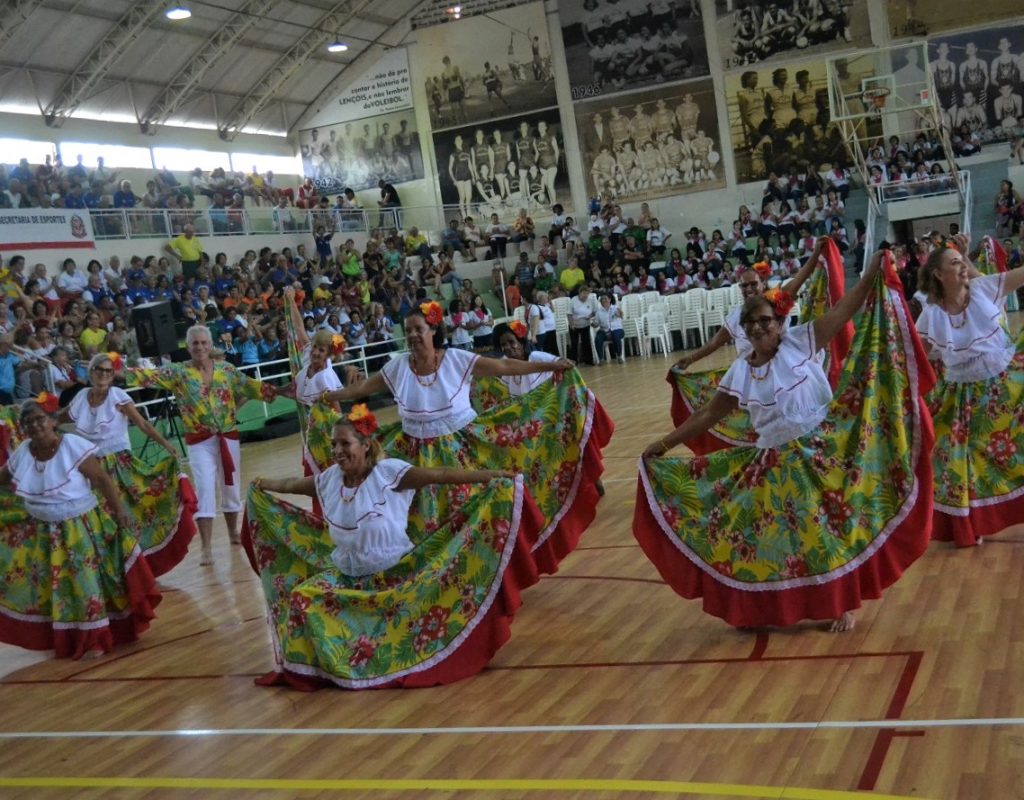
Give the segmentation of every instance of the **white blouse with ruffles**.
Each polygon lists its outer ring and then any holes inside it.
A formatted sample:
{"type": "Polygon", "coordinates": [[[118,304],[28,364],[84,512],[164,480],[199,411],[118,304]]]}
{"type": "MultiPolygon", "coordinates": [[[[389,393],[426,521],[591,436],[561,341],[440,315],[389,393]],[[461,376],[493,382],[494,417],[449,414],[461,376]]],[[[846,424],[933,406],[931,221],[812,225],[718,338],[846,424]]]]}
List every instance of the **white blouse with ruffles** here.
{"type": "Polygon", "coordinates": [[[311,377],[307,377],[310,363],[310,346],[306,345],[301,354],[301,367],[295,375],[295,395],[297,402],[307,407],[312,406],[325,391],[333,391],[343,388],[343,384],[328,358],[322,370],[311,377]]]}
{"type": "Polygon", "coordinates": [[[739,406],[748,411],[752,424],[758,435],[756,446],[763,449],[775,448],[812,431],[825,419],[833,395],[821,362],[815,356],[818,350],[814,340],[813,322],[785,329],[776,355],[765,365],[754,367],[743,357],[736,359],[718,385],[720,390],[737,398],[739,406]]]}
{"type": "Polygon", "coordinates": [[[388,362],[380,372],[396,401],[403,429],[407,435],[418,438],[429,438],[453,433],[471,423],[477,417],[470,401],[472,372],[478,356],[467,351],[452,348],[444,350],[436,373],[428,376],[418,376],[412,371],[409,353],[405,354],[388,362]]]}
{"type": "Polygon", "coordinates": [[[74,434],[64,434],[54,456],[45,462],[37,462],[29,450],[29,441],[24,441],[14,452],[7,464],[13,478],[16,494],[23,499],[27,511],[35,518],[51,522],[58,522],[79,516],[89,511],[98,504],[88,479],[77,469],[87,457],[96,453],[96,447],[87,440],[74,434]]]}
{"type": "Polygon", "coordinates": [[[395,565],[414,545],[407,536],[408,516],[415,490],[397,490],[398,483],[412,465],[397,459],[382,459],[361,484],[353,490],[344,486],[341,467],[333,465],[315,477],[316,491],[335,547],[331,556],[333,563],[344,575],[359,576],[381,572],[395,565]]]}
{"type": "MultiPolygon", "coordinates": [[[[549,371],[519,376],[503,376],[499,379],[508,387],[510,395],[514,397],[521,397],[551,379],[554,373],[549,371]]],[[[557,361],[558,357],[539,350],[533,350],[527,360],[531,362],[548,362],[557,361]]]]}
{"type": "Polygon", "coordinates": [[[743,359],[752,352],[753,348],[740,321],[742,310],[742,306],[738,306],[729,311],[726,316],[724,325],[726,329],[732,337],[739,356],[743,359]]]}
{"type": "Polygon", "coordinates": [[[90,442],[96,447],[96,456],[100,457],[113,453],[131,449],[128,420],[122,409],[133,402],[130,396],[123,390],[117,387],[110,387],[103,403],[95,408],[90,405],[88,398],[89,390],[85,389],[77,393],[68,408],[68,414],[76,429],[76,433],[90,442]]]}
{"type": "Polygon", "coordinates": [[[973,279],[969,282],[970,294],[967,307],[961,314],[951,315],[938,304],[926,304],[916,322],[920,337],[931,347],[931,356],[942,360],[945,369],[944,379],[953,383],[966,383],[990,379],[998,375],[1008,367],[1015,353],[1015,347],[1003,325],[1004,315],[1001,301],[1005,294],[1005,272],[973,279]]]}

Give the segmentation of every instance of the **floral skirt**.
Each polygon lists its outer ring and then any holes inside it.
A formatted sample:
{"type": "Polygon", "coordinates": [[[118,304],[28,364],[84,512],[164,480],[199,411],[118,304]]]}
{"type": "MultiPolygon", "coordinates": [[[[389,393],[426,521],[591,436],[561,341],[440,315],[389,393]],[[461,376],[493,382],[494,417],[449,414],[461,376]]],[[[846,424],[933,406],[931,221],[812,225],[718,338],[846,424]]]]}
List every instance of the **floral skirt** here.
{"type": "Polygon", "coordinates": [[[79,658],[90,650],[108,651],[115,645],[132,641],[147,629],[161,597],[149,566],[132,532],[120,530],[112,518],[99,506],[81,516],[60,522],[43,522],[28,515],[19,497],[5,491],[0,492],[0,525],[5,533],[0,539],[0,641],[33,650],[55,650],[57,658],[79,658]]]}
{"type": "Polygon", "coordinates": [[[954,542],[958,547],[973,546],[981,537],[993,535],[1012,525],[1024,523],[1024,348],[1019,343],[1017,353],[1006,371],[991,379],[970,383],[939,382],[928,397],[935,429],[936,445],[933,453],[935,512],[932,538],[954,542]]]}
{"type": "MultiPolygon", "coordinates": [[[[524,474],[526,488],[542,514],[545,523],[533,549],[539,571],[553,574],[563,558],[575,548],[582,534],[595,517],[599,496],[597,484],[604,469],[601,452],[615,431],[613,423],[575,369],[552,378],[522,397],[512,398],[479,414],[473,422],[454,433],[422,440],[404,434],[399,423],[382,427],[377,435],[388,455],[422,467],[513,469],[524,474]]],[[[463,501],[463,487],[435,486],[418,493],[416,503],[423,519],[443,519],[463,501]]],[[[315,411],[318,426],[329,425],[322,411],[315,411]]]]}
{"type": "MultiPolygon", "coordinates": [[[[673,423],[676,427],[680,426],[698,409],[710,402],[716,392],[720,381],[727,370],[719,369],[694,373],[684,372],[674,366],[666,376],[666,381],[672,386],[671,415],[673,423]]],[[[704,433],[683,443],[699,456],[729,447],[749,445],[756,441],[757,435],[750,422],[749,414],[741,409],[736,409],[704,433]]]]}
{"type": "Polygon", "coordinates": [[[0,466],[5,465],[9,457],[21,442],[22,438],[18,423],[20,411],[19,407],[14,405],[0,405],[0,466]]]}
{"type": "Polygon", "coordinates": [[[702,598],[704,610],[737,626],[788,625],[803,619],[832,619],[883,593],[927,548],[932,517],[931,424],[921,394],[934,380],[898,289],[880,287],[861,321],[826,421],[814,431],[775,449],[734,447],[690,460],[666,458],[641,462],[633,534],[666,581],[684,598],[702,598]]]}
{"type": "Polygon", "coordinates": [[[391,569],[370,576],[352,577],[340,573],[331,562],[332,543],[326,524],[318,517],[254,488],[249,491],[242,540],[264,588],[277,669],[257,682],[263,685],[287,684],[305,691],[332,684],[351,689],[428,686],[453,682],[479,672],[510,637],[510,624],[521,602],[520,591],[539,580],[530,549],[543,521],[518,478],[469,488],[464,502],[443,521],[411,515],[409,537],[419,543],[391,569]]]}
{"type": "Polygon", "coordinates": [[[136,537],[153,574],[159,576],[169,571],[184,559],[191,541],[197,530],[193,517],[197,506],[196,496],[188,477],[179,474],[178,467],[174,460],[168,455],[152,465],[132,455],[129,450],[108,454],[100,459],[102,466],[112,478],[135,524],[136,537]]]}

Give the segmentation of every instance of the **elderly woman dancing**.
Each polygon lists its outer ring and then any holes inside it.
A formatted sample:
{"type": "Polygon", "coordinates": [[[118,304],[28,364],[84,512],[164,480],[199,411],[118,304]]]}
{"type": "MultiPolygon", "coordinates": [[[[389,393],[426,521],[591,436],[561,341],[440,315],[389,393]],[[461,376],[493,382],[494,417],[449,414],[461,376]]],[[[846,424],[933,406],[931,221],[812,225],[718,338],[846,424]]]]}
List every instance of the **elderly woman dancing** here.
{"type": "Polygon", "coordinates": [[[198,502],[195,517],[202,540],[202,566],[213,565],[212,536],[213,521],[217,512],[217,489],[221,490],[221,503],[231,543],[239,544],[238,517],[242,507],[239,487],[240,457],[237,410],[248,399],[271,401],[276,394],[273,387],[246,377],[228,362],[213,359],[213,347],[209,329],[199,324],[188,329],[185,337],[191,360],[157,368],[133,369],[125,373],[128,385],[160,388],[175,396],[185,429],[185,436],[198,502]]]}
{"type": "Polygon", "coordinates": [[[256,682],[266,685],[285,683],[304,690],[331,684],[353,689],[393,686],[414,687],[448,683],[479,672],[509,637],[512,618],[520,603],[520,591],[538,581],[531,548],[543,521],[524,490],[522,479],[502,470],[422,468],[385,456],[375,436],[376,420],[364,405],[358,405],[332,427],[333,464],[314,477],[255,481],[248,497],[244,536],[247,550],[263,584],[277,665],[275,671],[256,682]],[[458,507],[442,520],[417,514],[414,497],[438,484],[450,485],[458,495],[458,507]],[[271,497],[270,491],[318,497],[323,518],[271,497]]]}
{"type": "Polygon", "coordinates": [[[115,363],[121,360],[116,354],[101,353],[92,358],[89,365],[90,387],[78,393],[61,415],[75,425],[75,433],[91,442],[96,448],[95,455],[115,483],[132,516],[137,537],[154,576],[166,573],[184,558],[196,530],[194,518],[196,497],[188,478],[181,473],[177,451],[141,414],[128,394],[114,385],[115,363]],[[128,430],[129,421],[136,425],[146,436],[166,451],[167,455],[151,464],[133,455],[128,430]]]}
{"type": "Polygon", "coordinates": [[[747,300],[740,320],[753,349],[731,365],[710,402],[664,438],[648,447],[641,463],[634,527],[635,537],[663,577],[683,598],[702,598],[705,611],[737,626],[789,625],[804,619],[830,620],[836,633],[853,628],[853,612],[864,599],[878,598],[927,548],[931,519],[931,430],[922,395],[934,378],[909,320],[899,281],[889,264],[883,277],[879,272],[883,254],[879,251],[857,285],[826,314],[811,323],[785,328],[791,300],[774,291],[747,300]],[[703,432],[736,407],[747,409],[758,438],[754,447],[734,447],[687,461],[661,458],[669,449],[703,432]],[[860,318],[856,337],[834,397],[817,355],[854,315],[871,293],[873,298],[860,318]]]}
{"type": "Polygon", "coordinates": [[[1007,527],[1024,521],[1024,340],[1014,344],[1005,329],[1004,300],[1024,283],[1024,267],[981,277],[966,256],[969,242],[961,236],[953,246],[935,248],[919,271],[919,286],[929,299],[916,323],[929,356],[941,365],[939,382],[929,397],[936,435],[936,446],[933,454],[935,510],[934,538],[955,543],[959,547],[971,546],[1007,527]]]}
{"type": "Polygon", "coordinates": [[[27,436],[0,470],[0,487],[13,485],[16,499],[5,498],[0,515],[4,534],[0,539],[0,573],[6,577],[0,586],[0,641],[33,650],[54,650],[57,658],[76,657],[108,651],[117,644],[133,641],[147,629],[161,598],[152,573],[133,533],[133,521],[115,485],[95,455],[96,447],[76,434],[60,434],[55,426],[56,398],[43,396],[42,402],[26,401],[20,416],[20,427],[27,436]],[[99,504],[96,491],[106,502],[99,504]]]}

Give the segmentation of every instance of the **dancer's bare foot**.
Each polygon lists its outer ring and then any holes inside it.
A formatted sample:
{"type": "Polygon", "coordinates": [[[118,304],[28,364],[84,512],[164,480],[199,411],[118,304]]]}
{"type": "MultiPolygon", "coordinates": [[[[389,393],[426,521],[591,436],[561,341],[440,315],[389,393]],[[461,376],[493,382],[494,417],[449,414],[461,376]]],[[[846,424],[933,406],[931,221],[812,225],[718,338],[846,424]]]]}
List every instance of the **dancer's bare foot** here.
{"type": "Polygon", "coordinates": [[[104,656],[105,652],[101,649],[97,647],[87,651],[81,656],[81,660],[93,660],[98,659],[104,656]]]}
{"type": "Polygon", "coordinates": [[[981,545],[985,542],[984,541],[983,537],[978,537],[976,543],[976,545],[981,545]]]}
{"type": "Polygon", "coordinates": [[[205,546],[202,548],[200,566],[212,566],[214,563],[212,548],[205,546]]]}
{"type": "Polygon", "coordinates": [[[233,534],[229,534],[229,540],[232,545],[241,545],[241,538],[239,534],[235,533],[233,534]]]}
{"type": "Polygon", "coordinates": [[[845,612],[842,616],[832,621],[828,630],[832,633],[843,633],[853,630],[855,623],[854,615],[850,612],[845,612]]]}

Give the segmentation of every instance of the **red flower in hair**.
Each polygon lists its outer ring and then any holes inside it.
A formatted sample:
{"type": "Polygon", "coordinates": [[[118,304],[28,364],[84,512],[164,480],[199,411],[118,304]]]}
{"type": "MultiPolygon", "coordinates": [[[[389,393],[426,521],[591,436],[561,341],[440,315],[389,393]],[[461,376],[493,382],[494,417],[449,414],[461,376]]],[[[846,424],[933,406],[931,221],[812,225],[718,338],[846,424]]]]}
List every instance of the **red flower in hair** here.
{"type": "Polygon", "coordinates": [[[513,334],[518,339],[525,339],[528,333],[527,325],[518,320],[514,320],[509,326],[509,328],[513,334]]]}
{"type": "Polygon", "coordinates": [[[777,288],[768,289],[764,294],[764,298],[773,306],[776,316],[784,318],[788,316],[794,305],[794,299],[789,293],[777,288]]]}
{"type": "Polygon", "coordinates": [[[435,326],[441,323],[444,315],[442,307],[435,301],[420,304],[419,309],[423,315],[428,325],[435,326]]]}
{"type": "Polygon", "coordinates": [[[111,351],[106,354],[110,361],[115,372],[120,372],[124,366],[124,362],[122,356],[115,351],[111,351]]]}
{"type": "Polygon", "coordinates": [[[55,414],[59,407],[59,397],[43,390],[35,399],[35,402],[42,407],[45,412],[49,414],[55,414]]]}
{"type": "Polygon", "coordinates": [[[352,425],[362,436],[366,437],[370,436],[377,430],[378,426],[376,418],[369,410],[366,404],[358,404],[353,406],[347,418],[352,425]]]}
{"type": "Polygon", "coordinates": [[[347,343],[344,337],[340,334],[333,334],[331,338],[331,346],[330,351],[332,356],[341,356],[345,351],[347,343]]]}
{"type": "Polygon", "coordinates": [[[761,261],[753,264],[752,268],[762,279],[766,279],[770,278],[772,273],[770,264],[766,261],[761,261]]]}

